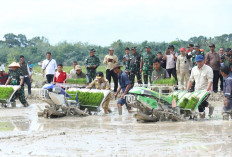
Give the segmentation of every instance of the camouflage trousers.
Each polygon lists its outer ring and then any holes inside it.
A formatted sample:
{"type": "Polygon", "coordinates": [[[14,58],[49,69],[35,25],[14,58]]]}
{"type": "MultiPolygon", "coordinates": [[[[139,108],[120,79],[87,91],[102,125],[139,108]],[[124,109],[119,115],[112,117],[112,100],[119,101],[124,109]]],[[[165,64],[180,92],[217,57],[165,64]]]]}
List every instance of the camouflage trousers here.
{"type": "Polygon", "coordinates": [[[144,70],[143,73],[143,78],[144,84],[148,84],[148,78],[150,82],[150,84],[152,84],[151,79],[152,71],[150,70],[144,70]]]}
{"type": "Polygon", "coordinates": [[[15,102],[16,98],[19,98],[20,102],[24,105],[27,103],[25,97],[24,91],[24,87],[21,87],[21,89],[15,92],[15,93],[12,97],[10,101],[11,102],[15,102]]]}
{"type": "Polygon", "coordinates": [[[134,71],[130,72],[129,78],[131,82],[131,86],[133,87],[134,85],[134,80],[136,75],[138,84],[142,84],[141,75],[140,71],[138,70],[139,71],[134,71]]]}
{"type": "Polygon", "coordinates": [[[95,79],[96,75],[96,69],[87,69],[87,76],[88,78],[87,83],[90,83],[95,79]]]}

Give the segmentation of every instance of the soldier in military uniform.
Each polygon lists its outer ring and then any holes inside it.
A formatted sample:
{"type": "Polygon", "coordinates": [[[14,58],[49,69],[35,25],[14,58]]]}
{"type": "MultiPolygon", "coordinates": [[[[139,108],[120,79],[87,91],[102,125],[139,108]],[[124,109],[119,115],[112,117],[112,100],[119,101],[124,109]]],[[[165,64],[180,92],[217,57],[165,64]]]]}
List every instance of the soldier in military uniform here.
{"type": "Polygon", "coordinates": [[[23,85],[24,77],[23,73],[21,69],[20,68],[19,70],[20,66],[18,63],[14,62],[7,67],[12,69],[9,74],[8,81],[7,79],[6,85],[19,85],[21,86],[15,93],[10,101],[12,103],[12,107],[16,107],[16,103],[15,100],[18,96],[20,101],[24,106],[25,107],[29,106],[26,100],[25,101],[24,87],[23,85]]]}
{"type": "MultiPolygon", "coordinates": [[[[92,82],[91,82],[87,88],[92,88],[99,89],[110,90],[109,80],[108,82],[108,80],[104,78],[104,76],[102,72],[98,72],[96,76],[96,79],[92,82]]],[[[109,108],[109,104],[111,97],[111,93],[109,93],[107,97],[106,96],[104,103],[103,101],[102,108],[104,109],[104,113],[107,114],[107,113],[111,113],[111,110],[109,108]]]]}
{"type": "Polygon", "coordinates": [[[96,52],[95,49],[91,49],[90,51],[90,55],[85,59],[85,65],[87,69],[88,83],[92,82],[94,79],[96,75],[96,70],[99,65],[100,65],[100,61],[98,57],[93,54],[96,52]]]}
{"type": "Polygon", "coordinates": [[[129,71],[130,73],[129,78],[131,82],[131,85],[133,88],[134,84],[134,80],[136,75],[138,83],[138,84],[142,84],[140,69],[141,54],[140,56],[140,54],[136,52],[136,47],[132,47],[131,50],[132,50],[132,54],[131,57],[127,63],[128,69],[129,67],[129,71]]]}
{"type": "Polygon", "coordinates": [[[143,70],[143,76],[144,84],[148,84],[148,77],[151,85],[152,82],[151,81],[151,76],[153,69],[153,61],[155,57],[155,55],[151,53],[151,47],[149,46],[147,46],[146,49],[147,52],[143,53],[141,60],[140,67],[140,72],[142,73],[143,70]]]}

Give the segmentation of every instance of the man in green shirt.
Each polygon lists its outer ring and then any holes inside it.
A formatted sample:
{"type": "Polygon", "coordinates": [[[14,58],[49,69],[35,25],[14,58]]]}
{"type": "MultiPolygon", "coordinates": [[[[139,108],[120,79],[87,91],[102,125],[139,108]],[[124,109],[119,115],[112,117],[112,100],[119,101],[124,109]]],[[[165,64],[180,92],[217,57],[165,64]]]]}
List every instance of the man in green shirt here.
{"type": "Polygon", "coordinates": [[[82,69],[80,65],[76,65],[74,71],[75,69],[76,73],[71,73],[70,76],[71,79],[86,78],[87,78],[85,73],[82,72],[82,69]]]}
{"type": "Polygon", "coordinates": [[[152,72],[151,81],[153,82],[157,80],[169,78],[169,75],[167,71],[165,71],[167,70],[163,68],[162,69],[161,64],[159,59],[154,59],[153,62],[154,71],[152,72]]]}

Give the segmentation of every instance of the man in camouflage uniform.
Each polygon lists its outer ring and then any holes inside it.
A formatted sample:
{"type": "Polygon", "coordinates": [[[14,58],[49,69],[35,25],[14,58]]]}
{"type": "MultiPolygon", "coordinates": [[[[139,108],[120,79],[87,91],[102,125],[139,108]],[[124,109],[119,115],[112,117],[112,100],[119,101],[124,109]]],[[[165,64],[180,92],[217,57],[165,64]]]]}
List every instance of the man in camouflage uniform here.
{"type": "Polygon", "coordinates": [[[24,87],[23,85],[24,77],[23,73],[21,69],[20,68],[19,70],[20,66],[18,63],[14,62],[7,67],[13,69],[10,72],[8,79],[6,83],[6,85],[19,85],[21,86],[15,93],[11,99],[10,102],[12,103],[12,107],[16,107],[16,103],[15,100],[18,96],[20,101],[24,106],[25,107],[29,106],[26,100],[25,101],[24,87]]]}
{"type": "MultiPolygon", "coordinates": [[[[88,87],[86,88],[93,88],[97,89],[110,90],[109,80],[108,82],[108,80],[104,78],[104,74],[102,72],[98,72],[96,76],[96,80],[95,78],[94,81],[90,83],[88,87]]],[[[106,97],[102,105],[103,110],[104,108],[104,113],[107,114],[107,113],[111,113],[111,111],[109,107],[109,103],[111,98],[111,93],[109,93],[106,97]]]]}
{"type": "Polygon", "coordinates": [[[90,54],[85,60],[85,65],[87,69],[88,83],[92,82],[94,79],[96,75],[96,70],[99,65],[100,65],[100,61],[98,57],[93,54],[96,52],[95,49],[90,49],[90,54]]]}
{"type": "Polygon", "coordinates": [[[153,61],[155,57],[155,55],[151,53],[151,47],[149,46],[147,46],[146,49],[147,52],[143,53],[141,60],[140,67],[140,72],[142,73],[143,70],[143,76],[144,84],[148,84],[148,77],[151,85],[152,82],[151,81],[151,76],[153,69],[153,61]]]}
{"type": "Polygon", "coordinates": [[[136,52],[136,47],[132,47],[131,50],[132,50],[132,54],[127,63],[127,67],[128,67],[130,73],[129,78],[131,82],[131,87],[135,86],[134,85],[134,80],[136,75],[138,83],[138,84],[142,84],[140,69],[141,54],[140,56],[140,54],[136,52]]]}

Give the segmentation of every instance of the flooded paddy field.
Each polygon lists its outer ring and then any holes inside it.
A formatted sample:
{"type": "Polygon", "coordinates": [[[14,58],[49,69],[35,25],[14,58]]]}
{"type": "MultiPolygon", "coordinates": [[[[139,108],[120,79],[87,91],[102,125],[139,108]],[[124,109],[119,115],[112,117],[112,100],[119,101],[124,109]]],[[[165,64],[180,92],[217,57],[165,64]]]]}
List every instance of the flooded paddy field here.
{"type": "Polygon", "coordinates": [[[31,107],[23,108],[19,103],[15,109],[7,108],[0,108],[0,156],[53,156],[141,156],[218,156],[231,156],[232,152],[232,120],[228,121],[223,121],[221,115],[221,102],[214,103],[215,107],[216,105],[214,118],[196,121],[174,122],[140,123],[136,121],[133,115],[136,111],[129,113],[124,110],[123,115],[119,116],[114,105],[111,107],[113,111],[110,115],[95,115],[87,117],[65,117],[57,119],[46,119],[37,116],[38,109],[44,107],[45,103],[31,103],[31,107]]]}

